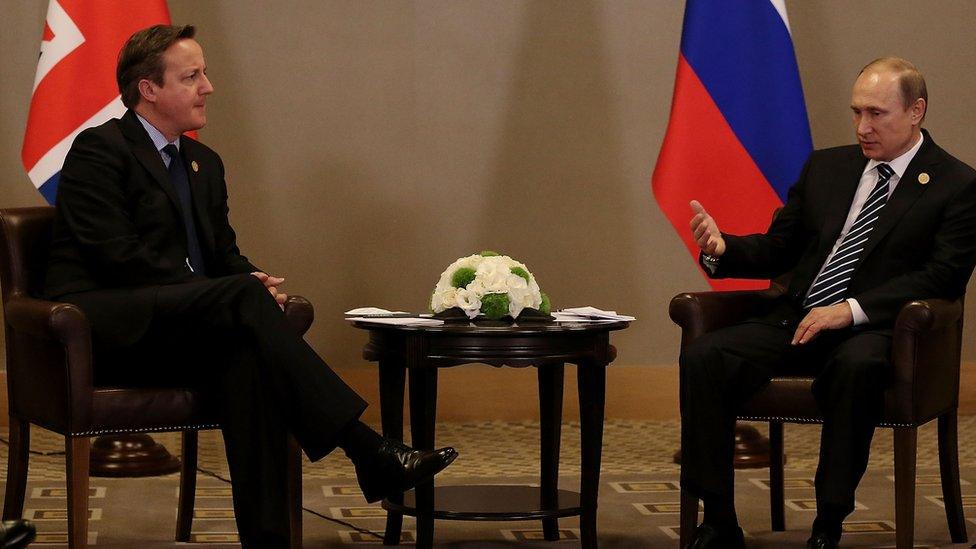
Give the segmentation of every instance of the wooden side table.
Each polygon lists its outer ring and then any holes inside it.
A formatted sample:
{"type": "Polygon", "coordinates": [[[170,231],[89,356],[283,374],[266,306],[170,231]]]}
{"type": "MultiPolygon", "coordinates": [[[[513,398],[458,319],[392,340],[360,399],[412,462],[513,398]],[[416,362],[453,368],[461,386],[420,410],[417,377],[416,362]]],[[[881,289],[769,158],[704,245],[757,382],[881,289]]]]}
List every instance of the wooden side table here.
{"type": "Polygon", "coordinates": [[[540,486],[448,486],[435,490],[433,481],[421,484],[411,493],[382,502],[388,512],[384,544],[399,544],[403,514],[417,517],[417,548],[431,548],[435,519],[488,521],[541,520],[546,540],[559,539],[558,518],[579,515],[582,547],[597,548],[597,506],[604,418],[605,390],[605,370],[617,354],[609,339],[610,332],[627,328],[630,322],[592,323],[557,323],[539,320],[511,322],[462,320],[433,327],[394,326],[354,322],[355,327],[369,331],[369,342],[364,346],[363,358],[379,363],[381,417],[384,435],[398,440],[403,439],[403,404],[406,375],[409,371],[412,446],[419,449],[434,449],[438,369],[475,363],[515,367],[535,366],[538,371],[541,424],[540,486]],[[581,423],[581,488],[579,493],[557,489],[565,362],[577,365],[581,423]]]}

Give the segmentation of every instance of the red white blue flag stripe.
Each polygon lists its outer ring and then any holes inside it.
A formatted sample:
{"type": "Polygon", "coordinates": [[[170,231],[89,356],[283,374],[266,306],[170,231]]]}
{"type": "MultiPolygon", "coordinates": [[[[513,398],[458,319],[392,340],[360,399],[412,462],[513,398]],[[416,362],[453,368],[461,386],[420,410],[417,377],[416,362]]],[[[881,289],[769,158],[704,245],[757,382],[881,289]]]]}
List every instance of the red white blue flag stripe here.
{"type": "Polygon", "coordinates": [[[48,8],[22,151],[22,161],[31,181],[49,203],[54,204],[58,179],[65,156],[75,136],[85,128],[97,125],[124,113],[115,78],[115,69],[120,49],[134,32],[154,24],[169,24],[170,18],[165,0],[97,0],[50,0],[48,8]]]}
{"type": "MultiPolygon", "coordinates": [[[[689,229],[691,211],[688,204],[691,199],[699,200],[725,233],[742,234],[764,231],[775,208],[783,204],[790,186],[794,183],[813,145],[784,0],[687,0],[671,113],[665,139],[651,180],[656,201],[696,259],[699,251],[689,229]]],[[[761,281],[709,280],[714,289],[740,289],[766,286],[761,281]]]]}

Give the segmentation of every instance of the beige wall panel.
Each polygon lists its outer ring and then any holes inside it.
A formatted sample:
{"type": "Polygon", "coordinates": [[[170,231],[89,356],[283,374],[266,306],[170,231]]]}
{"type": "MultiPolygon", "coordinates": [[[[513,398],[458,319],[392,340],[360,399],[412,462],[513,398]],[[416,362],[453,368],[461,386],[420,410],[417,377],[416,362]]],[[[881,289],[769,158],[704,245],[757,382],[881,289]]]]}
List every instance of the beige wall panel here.
{"type": "MultiPolygon", "coordinates": [[[[344,324],[340,312],[362,304],[421,310],[441,270],[456,257],[487,248],[507,253],[527,263],[557,307],[591,304],[633,313],[639,318],[630,330],[615,335],[620,365],[670,365],[676,361],[679,333],[665,314],[669,298],[680,291],[708,288],[651,196],[649,180],[667,124],[683,9],[682,2],[629,0],[551,2],[535,1],[292,1],[262,2],[170,0],[174,22],[197,24],[216,89],[201,139],[221,153],[227,168],[232,218],[245,254],[269,271],[287,277],[286,290],[311,298],[319,314],[308,341],[340,370],[364,365],[359,353],[366,336],[344,324]]],[[[929,79],[932,109],[926,123],[940,144],[970,164],[976,164],[972,97],[976,84],[976,4],[966,1],[847,2],[788,2],[815,144],[820,147],[852,142],[848,106],[850,85],[859,67],[876,56],[895,53],[916,60],[929,79]]],[[[5,3],[0,39],[0,207],[41,204],[21,168],[19,155],[46,1],[5,3]]],[[[974,313],[967,313],[966,357],[973,359],[974,313]]]]}

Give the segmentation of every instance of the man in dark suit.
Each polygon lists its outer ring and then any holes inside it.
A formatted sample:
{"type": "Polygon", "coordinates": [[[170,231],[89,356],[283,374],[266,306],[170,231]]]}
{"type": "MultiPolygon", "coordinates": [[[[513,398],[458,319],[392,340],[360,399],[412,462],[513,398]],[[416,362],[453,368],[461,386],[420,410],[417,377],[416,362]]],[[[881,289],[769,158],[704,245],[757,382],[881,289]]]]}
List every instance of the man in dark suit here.
{"type": "Polygon", "coordinates": [[[354,463],[365,498],[372,502],[431,478],[456,458],[453,448],[420,452],[384,438],[358,420],[366,405],[289,326],[281,309],[286,296],[277,289],[284,279],[265,274],[240,254],[228,217],[227,192],[221,160],[215,152],[183,133],[205,126],[207,97],[213,91],[200,45],[194,39],[194,27],[157,26],[133,34],[118,57],[117,78],[123,102],[129,109],[122,117],[79,133],[66,158],[59,183],[56,218],[45,286],[47,297],[77,304],[90,319],[95,347],[95,373],[98,384],[195,384],[211,390],[218,404],[232,481],[235,513],[243,547],[287,547],[289,522],[285,499],[286,437],[290,432],[314,462],[341,446],[354,463]]]}
{"type": "Polygon", "coordinates": [[[766,233],[743,236],[725,235],[697,201],[692,201],[691,228],[701,249],[701,264],[712,277],[771,278],[792,271],[788,292],[764,316],[705,335],[683,351],[680,360],[682,435],[682,486],[703,499],[705,516],[689,547],[744,547],[734,508],[732,456],[736,408],[778,372],[805,371],[817,374],[813,390],[824,417],[819,465],[816,476],[817,515],[807,547],[837,547],[843,519],[854,509],[854,492],[867,464],[872,434],[883,405],[883,391],[888,373],[893,321],[903,304],[917,298],[957,298],[963,294],[976,261],[976,172],[937,146],[929,134],[920,128],[928,106],[924,78],[912,64],[899,58],[881,58],[864,67],[854,84],[851,105],[858,144],[813,152],[783,208],[766,233]]]}

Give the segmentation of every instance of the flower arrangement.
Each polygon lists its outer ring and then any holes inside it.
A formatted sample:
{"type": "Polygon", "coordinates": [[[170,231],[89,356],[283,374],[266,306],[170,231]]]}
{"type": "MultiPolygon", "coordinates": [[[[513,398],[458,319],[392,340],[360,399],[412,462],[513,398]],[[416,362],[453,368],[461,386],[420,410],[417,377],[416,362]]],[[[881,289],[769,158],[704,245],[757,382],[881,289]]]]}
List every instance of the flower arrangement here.
{"type": "Polygon", "coordinates": [[[498,319],[508,316],[516,318],[526,310],[534,310],[546,315],[552,310],[548,296],[541,291],[534,277],[523,264],[509,257],[489,251],[458,259],[443,271],[431,297],[430,308],[436,314],[455,308],[462,310],[469,318],[475,318],[480,313],[490,319],[498,319]]]}

